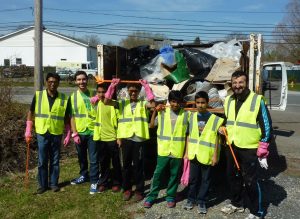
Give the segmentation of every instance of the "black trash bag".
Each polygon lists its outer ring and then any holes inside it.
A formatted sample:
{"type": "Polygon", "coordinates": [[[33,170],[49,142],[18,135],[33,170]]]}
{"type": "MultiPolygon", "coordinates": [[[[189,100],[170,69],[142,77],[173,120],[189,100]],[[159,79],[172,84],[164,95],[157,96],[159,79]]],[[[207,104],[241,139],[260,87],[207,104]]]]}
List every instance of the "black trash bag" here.
{"type": "Polygon", "coordinates": [[[155,57],[159,54],[159,51],[154,49],[150,49],[150,45],[143,45],[145,46],[140,46],[129,49],[127,53],[127,67],[126,78],[129,80],[136,80],[141,79],[140,68],[140,66],[142,66],[148,63],[155,57]]]}
{"type": "Polygon", "coordinates": [[[192,75],[196,78],[200,79],[204,79],[209,73],[214,64],[217,59],[217,58],[199,50],[192,48],[183,48],[179,51],[184,55],[190,74],[192,75]]]}

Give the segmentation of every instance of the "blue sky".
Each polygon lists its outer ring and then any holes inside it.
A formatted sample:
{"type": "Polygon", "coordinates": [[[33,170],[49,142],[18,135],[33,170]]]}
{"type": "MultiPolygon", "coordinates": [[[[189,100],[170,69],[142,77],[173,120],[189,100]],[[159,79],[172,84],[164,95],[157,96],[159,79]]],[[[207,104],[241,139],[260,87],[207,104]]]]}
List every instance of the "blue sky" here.
{"type": "MultiPolygon", "coordinates": [[[[118,44],[121,39],[126,37],[130,32],[138,30],[142,31],[146,30],[152,33],[163,34],[169,38],[187,41],[191,41],[198,36],[205,42],[219,39],[233,32],[242,32],[247,34],[251,32],[262,33],[267,41],[272,41],[272,33],[273,27],[281,21],[287,14],[283,13],[289,0],[253,0],[249,1],[243,0],[167,0],[163,1],[155,0],[110,0],[106,1],[92,0],[49,0],[43,2],[43,19],[45,27],[52,31],[66,34],[72,36],[80,37],[84,35],[98,35],[102,43],[111,42],[118,44]]],[[[34,8],[34,0],[0,0],[1,5],[0,14],[0,34],[5,34],[11,32],[18,26],[32,24],[34,17],[33,11],[30,7],[34,8]]]]}

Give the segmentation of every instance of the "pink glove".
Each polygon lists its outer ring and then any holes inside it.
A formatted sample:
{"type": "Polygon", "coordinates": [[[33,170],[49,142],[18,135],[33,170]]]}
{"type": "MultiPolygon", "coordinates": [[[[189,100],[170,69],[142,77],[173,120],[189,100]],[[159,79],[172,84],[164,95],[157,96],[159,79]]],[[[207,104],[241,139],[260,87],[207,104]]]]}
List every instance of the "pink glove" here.
{"type": "Polygon", "coordinates": [[[93,105],[97,103],[100,99],[98,95],[94,95],[96,96],[90,98],[91,105],[92,103],[93,105]]]}
{"type": "Polygon", "coordinates": [[[188,159],[184,159],[184,162],[183,171],[181,179],[181,183],[183,186],[187,186],[189,182],[190,168],[190,161],[188,159]]]}
{"type": "Polygon", "coordinates": [[[77,145],[81,143],[80,138],[77,132],[75,133],[73,133],[72,136],[75,144],[77,144],[77,145]]]}
{"type": "Polygon", "coordinates": [[[269,153],[268,149],[269,145],[269,143],[263,142],[259,142],[259,146],[257,150],[257,156],[260,158],[265,158],[267,157],[269,153]]]}
{"type": "Polygon", "coordinates": [[[70,124],[66,124],[65,126],[66,136],[64,140],[64,144],[63,142],[64,147],[68,146],[68,145],[70,142],[71,135],[71,131],[70,124]]]}
{"type": "Polygon", "coordinates": [[[29,120],[27,120],[26,123],[25,137],[26,143],[30,143],[32,136],[31,132],[32,130],[33,122],[29,120]]]}
{"type": "Polygon", "coordinates": [[[115,78],[113,79],[112,80],[112,81],[106,93],[105,94],[105,98],[108,99],[112,99],[116,86],[119,84],[120,80],[121,79],[115,78]]]}
{"type": "Polygon", "coordinates": [[[143,87],[144,87],[146,95],[148,101],[153,100],[155,96],[154,95],[149,85],[146,80],[141,79],[139,80],[143,87]]]}

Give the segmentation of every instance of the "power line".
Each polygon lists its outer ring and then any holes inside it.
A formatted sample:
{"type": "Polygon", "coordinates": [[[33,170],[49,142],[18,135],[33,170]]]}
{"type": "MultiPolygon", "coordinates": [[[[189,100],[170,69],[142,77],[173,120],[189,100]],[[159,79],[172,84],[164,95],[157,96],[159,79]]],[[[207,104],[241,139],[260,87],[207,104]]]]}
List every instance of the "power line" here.
{"type": "Polygon", "coordinates": [[[163,20],[168,21],[172,21],[191,22],[195,23],[200,22],[215,23],[222,24],[233,24],[252,25],[273,25],[271,24],[264,24],[252,23],[234,22],[216,21],[210,21],[192,20],[186,19],[168,18],[154,17],[142,16],[126,15],[118,14],[114,14],[96,11],[87,10],[67,9],[49,8],[45,8],[45,10],[61,11],[66,12],[74,13],[93,14],[100,14],[106,16],[124,17],[129,18],[149,19],[152,20],[158,20],[162,21],[163,20]]]}

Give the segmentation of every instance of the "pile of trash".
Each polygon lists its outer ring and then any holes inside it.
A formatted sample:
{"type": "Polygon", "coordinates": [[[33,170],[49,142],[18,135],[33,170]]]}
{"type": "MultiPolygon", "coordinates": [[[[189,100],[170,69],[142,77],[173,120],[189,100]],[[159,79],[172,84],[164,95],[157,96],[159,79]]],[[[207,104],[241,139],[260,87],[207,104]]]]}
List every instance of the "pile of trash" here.
{"type": "MultiPolygon", "coordinates": [[[[222,42],[214,44],[212,47],[204,49],[185,47],[175,49],[169,45],[164,46],[158,50],[154,50],[144,46],[131,49],[131,54],[129,63],[127,63],[127,75],[134,75],[130,72],[133,68],[136,81],[141,78],[147,80],[151,87],[158,102],[166,102],[170,90],[180,90],[184,96],[184,101],[194,101],[195,94],[200,91],[205,91],[208,93],[210,100],[209,106],[212,108],[222,108],[224,99],[228,95],[232,94],[229,83],[231,78],[231,74],[236,70],[240,68],[240,64],[242,45],[236,40],[232,40],[227,43],[222,42]]],[[[128,97],[125,87],[119,91],[118,96],[120,98],[128,97]]],[[[142,90],[139,96],[144,97],[144,91],[142,90]]]]}

